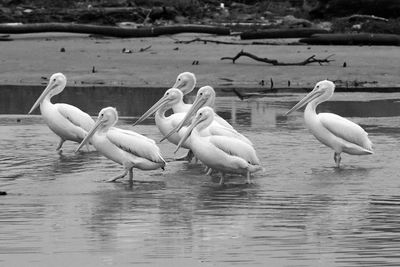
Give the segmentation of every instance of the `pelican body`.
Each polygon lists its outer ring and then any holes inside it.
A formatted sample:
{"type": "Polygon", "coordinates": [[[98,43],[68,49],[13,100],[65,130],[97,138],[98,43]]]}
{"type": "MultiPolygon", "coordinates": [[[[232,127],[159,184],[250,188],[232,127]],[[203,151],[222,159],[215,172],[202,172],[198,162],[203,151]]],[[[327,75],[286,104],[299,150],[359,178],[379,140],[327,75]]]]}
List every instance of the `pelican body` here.
{"type": "Polygon", "coordinates": [[[372,142],[369,140],[368,135],[360,126],[349,120],[335,114],[329,113],[316,113],[316,107],[321,103],[330,99],[334,92],[335,86],[333,82],[326,80],[317,83],[312,91],[300,101],[290,110],[285,114],[287,115],[307,104],[304,114],[305,123],[310,132],[315,136],[317,140],[334,150],[334,159],[337,167],[340,168],[341,156],[342,152],[353,155],[366,155],[373,154],[372,142]]]}
{"type": "Polygon", "coordinates": [[[47,86],[31,108],[28,114],[30,114],[39,106],[43,118],[48,126],[54,133],[60,137],[60,141],[56,150],[60,150],[64,142],[68,140],[80,143],[85,137],[87,133],[94,125],[94,120],[89,115],[78,108],[68,104],[64,104],[60,103],[54,104],[51,103],[51,98],[56,95],[62,92],[66,85],[66,77],[61,73],[56,73],[51,76],[47,86]]]}
{"type": "MultiPolygon", "coordinates": [[[[175,83],[172,87],[172,88],[176,88],[180,90],[184,94],[182,95],[186,95],[193,91],[195,87],[196,83],[196,78],[194,74],[190,72],[183,72],[178,75],[175,83]]],[[[181,100],[173,106],[172,107],[174,113],[187,113],[191,107],[192,105],[193,104],[184,103],[182,97],[182,100],[181,100]]]]}
{"type": "Polygon", "coordinates": [[[233,173],[246,174],[248,183],[250,183],[250,174],[257,171],[261,170],[260,162],[253,147],[239,139],[228,136],[214,135],[210,135],[204,132],[213,122],[215,114],[212,108],[208,107],[204,107],[198,110],[194,119],[184,134],[176,150],[177,151],[182,143],[190,136],[191,140],[191,148],[196,158],[197,158],[208,167],[214,170],[221,172],[221,176],[220,185],[224,182],[225,173],[233,173]]]}
{"type": "Polygon", "coordinates": [[[77,152],[90,139],[96,150],[106,157],[123,166],[125,170],[123,174],[109,180],[112,182],[125,176],[129,173],[129,179],[132,183],[133,175],[132,169],[137,168],[143,170],[152,170],[160,168],[163,169],[166,163],[162,156],[158,147],[153,140],[146,137],[135,132],[121,129],[113,127],[116,123],[118,119],[118,114],[115,108],[108,107],[101,110],[95,124],[76,150],[77,152]]]}

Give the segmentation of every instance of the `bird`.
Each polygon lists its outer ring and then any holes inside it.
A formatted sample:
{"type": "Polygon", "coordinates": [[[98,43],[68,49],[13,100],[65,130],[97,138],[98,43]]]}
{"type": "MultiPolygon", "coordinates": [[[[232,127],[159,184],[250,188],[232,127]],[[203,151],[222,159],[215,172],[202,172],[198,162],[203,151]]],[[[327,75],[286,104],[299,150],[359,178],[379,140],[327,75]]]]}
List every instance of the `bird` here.
{"type": "MultiPolygon", "coordinates": [[[[194,74],[190,72],[183,72],[178,75],[174,84],[171,88],[176,88],[180,90],[184,94],[182,95],[186,95],[193,91],[195,87],[196,83],[196,79],[195,74],[194,74]]],[[[186,112],[191,108],[192,104],[184,103],[182,98],[180,102],[172,107],[174,113],[177,113],[186,112]]]]}
{"type": "Polygon", "coordinates": [[[116,109],[112,107],[107,107],[102,109],[99,113],[97,120],[92,128],[76,149],[77,153],[85,143],[90,139],[92,144],[102,155],[124,167],[124,172],[121,174],[113,178],[108,180],[108,182],[113,182],[124,177],[129,173],[129,182],[132,183],[133,179],[133,168],[144,170],[154,170],[159,168],[164,169],[166,162],[162,156],[159,148],[155,143],[155,141],[135,132],[114,127],[118,120],[118,113],[116,109]]]}
{"type": "Polygon", "coordinates": [[[334,159],[337,168],[340,168],[341,158],[341,154],[342,152],[353,155],[366,155],[373,154],[373,145],[368,136],[368,134],[365,130],[355,123],[347,119],[332,113],[316,113],[316,107],[321,103],[326,101],[332,97],[335,89],[335,84],[328,80],[324,80],[317,83],[311,92],[302,99],[291,109],[285,114],[288,115],[307,104],[304,113],[305,125],[318,141],[334,150],[334,159]]]}
{"type": "Polygon", "coordinates": [[[65,75],[61,73],[54,73],[50,78],[47,86],[27,114],[30,114],[39,106],[43,118],[48,126],[54,133],[60,137],[60,142],[55,150],[60,151],[65,141],[68,140],[80,143],[85,137],[87,133],[94,125],[94,121],[89,114],[86,113],[74,106],[62,103],[52,104],[50,99],[54,96],[62,92],[66,86],[67,80],[65,75]]]}
{"type": "MultiPolygon", "coordinates": [[[[186,113],[182,112],[174,113],[169,116],[165,116],[166,111],[182,103],[183,95],[182,91],[176,88],[169,88],[162,97],[140,117],[133,125],[134,126],[140,123],[150,116],[155,113],[155,122],[157,127],[163,136],[164,136],[168,133],[175,127],[179,124],[184,117],[186,113]]],[[[168,137],[168,141],[176,145],[178,144],[180,140],[179,133],[177,132],[168,137]]],[[[189,148],[189,144],[185,144],[184,147],[189,148]]]]}
{"type": "MultiPolygon", "coordinates": [[[[197,93],[196,98],[190,110],[186,114],[184,118],[180,123],[164,136],[160,141],[169,138],[169,136],[179,131],[184,126],[189,123],[192,118],[200,108],[205,106],[214,107],[215,105],[215,100],[216,96],[215,91],[211,86],[204,86],[199,89],[197,93]]],[[[242,140],[252,146],[252,142],[248,138],[243,135],[239,133],[226,121],[215,113],[213,117],[215,122],[210,125],[210,127],[215,130],[212,132],[217,132],[221,131],[225,132],[229,129],[229,133],[234,133],[234,137],[242,140]]]]}
{"type": "Polygon", "coordinates": [[[245,174],[247,178],[247,183],[251,183],[251,174],[262,169],[254,147],[239,139],[233,137],[220,135],[210,135],[204,131],[213,123],[215,114],[214,110],[209,107],[202,107],[197,112],[195,117],[190,125],[185,132],[177,146],[175,153],[190,136],[191,148],[196,158],[198,158],[201,162],[212,170],[221,172],[220,184],[224,184],[225,173],[234,173],[245,174]]]}

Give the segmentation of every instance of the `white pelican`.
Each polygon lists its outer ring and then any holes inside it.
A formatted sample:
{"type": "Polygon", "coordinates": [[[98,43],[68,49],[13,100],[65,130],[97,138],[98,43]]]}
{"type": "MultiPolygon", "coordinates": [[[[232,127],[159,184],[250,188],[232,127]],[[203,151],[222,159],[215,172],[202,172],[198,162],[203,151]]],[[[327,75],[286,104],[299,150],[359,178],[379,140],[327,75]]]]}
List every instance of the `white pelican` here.
{"type": "Polygon", "coordinates": [[[332,113],[316,113],[316,107],[321,103],[328,100],[333,95],[335,87],[334,83],[328,80],[324,80],[317,83],[312,91],[300,101],[290,110],[285,114],[287,115],[309,103],[306,107],[304,114],[305,123],[307,127],[311,132],[320,142],[334,150],[334,159],[337,167],[340,167],[341,156],[339,155],[343,152],[353,155],[364,155],[373,154],[372,146],[372,142],[369,140],[368,135],[360,126],[344,118],[332,113]]]}
{"type": "MultiPolygon", "coordinates": [[[[178,75],[175,83],[172,87],[172,88],[176,88],[182,91],[183,95],[186,95],[191,92],[195,88],[196,82],[196,78],[194,74],[190,72],[183,72],[178,75]]],[[[192,104],[188,104],[184,103],[182,98],[182,100],[181,101],[172,107],[174,113],[189,112],[187,111],[191,108],[192,104]]]]}
{"type": "MultiPolygon", "coordinates": [[[[185,115],[185,113],[174,113],[167,117],[165,115],[166,111],[178,105],[182,102],[183,94],[180,90],[175,88],[172,88],[167,90],[162,98],[158,101],[143,114],[133,125],[134,126],[138,124],[143,121],[150,116],[155,113],[155,122],[157,127],[163,136],[164,136],[168,133],[181,122],[185,115]]],[[[176,132],[168,137],[168,141],[176,145],[178,144],[181,138],[178,132],[176,132]]],[[[190,149],[188,142],[183,145],[183,147],[190,149]]],[[[184,131],[184,129],[181,130],[184,131]]]]}
{"type": "MultiPolygon", "coordinates": [[[[190,119],[194,116],[199,109],[204,106],[214,107],[215,103],[215,93],[214,89],[210,86],[204,86],[199,89],[197,93],[196,98],[192,106],[182,121],[167,134],[163,136],[165,137],[161,141],[165,139],[169,138],[169,136],[180,130],[185,124],[189,123],[190,119]]],[[[226,135],[224,134],[220,134],[221,130],[224,133],[229,132],[229,136],[237,138],[251,145],[253,144],[249,139],[244,136],[236,131],[231,125],[222,118],[215,114],[214,117],[214,123],[211,124],[209,128],[212,134],[221,135],[226,135]]]]}
{"type": "Polygon", "coordinates": [[[102,109],[94,126],[80,144],[76,150],[76,153],[91,137],[91,142],[96,149],[98,151],[106,157],[123,166],[125,170],[124,170],[123,174],[117,176],[107,181],[113,182],[125,176],[129,173],[129,181],[132,182],[133,176],[132,168],[137,168],[143,170],[152,170],[160,168],[164,169],[166,163],[162,156],[158,147],[153,140],[146,137],[135,132],[121,129],[113,127],[116,123],[118,119],[118,114],[116,108],[108,107],[102,109]]]}
{"type": "Polygon", "coordinates": [[[78,108],[68,104],[64,104],[60,103],[54,104],[51,103],[51,98],[56,95],[62,92],[66,85],[66,77],[61,73],[56,73],[51,76],[47,86],[31,108],[28,114],[31,114],[40,104],[40,111],[47,125],[54,133],[60,137],[60,141],[56,150],[60,150],[63,144],[67,139],[79,143],[85,138],[86,134],[94,125],[94,120],[89,115],[78,108]]]}
{"type": "Polygon", "coordinates": [[[203,133],[213,122],[215,114],[212,108],[208,107],[203,107],[197,111],[196,115],[190,126],[185,132],[175,152],[179,149],[182,143],[190,136],[191,140],[191,148],[196,158],[197,158],[208,167],[214,170],[221,172],[221,176],[220,185],[224,182],[225,173],[235,173],[246,174],[248,183],[250,183],[250,174],[257,171],[261,170],[260,162],[253,147],[239,139],[227,136],[211,135],[203,133]]]}

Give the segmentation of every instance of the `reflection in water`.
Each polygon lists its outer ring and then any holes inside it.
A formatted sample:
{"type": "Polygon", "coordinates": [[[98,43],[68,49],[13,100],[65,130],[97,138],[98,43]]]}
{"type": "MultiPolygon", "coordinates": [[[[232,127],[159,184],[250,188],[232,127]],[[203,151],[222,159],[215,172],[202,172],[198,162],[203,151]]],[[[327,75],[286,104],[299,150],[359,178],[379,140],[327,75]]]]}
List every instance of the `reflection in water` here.
{"type": "MultiPolygon", "coordinates": [[[[120,166],[104,158],[95,151],[74,154],[76,144],[67,142],[61,155],[56,152],[57,137],[52,134],[39,116],[0,115],[0,188],[9,194],[0,198],[0,266],[56,266],[60,261],[76,266],[132,265],[165,266],[209,265],[214,266],[362,266],[398,266],[400,261],[398,254],[400,247],[399,233],[400,213],[398,147],[399,132],[395,98],[390,100],[371,95],[359,101],[333,101],[321,108],[351,118],[367,128],[376,147],[376,154],[368,157],[345,157],[343,169],[334,169],[331,151],[318,143],[304,127],[302,111],[288,118],[283,115],[302,95],[297,95],[241,101],[231,97],[217,98],[218,113],[232,122],[235,127],[255,143],[265,171],[255,174],[252,185],[243,184],[243,177],[231,176],[227,185],[219,186],[216,178],[204,176],[202,165],[179,162],[169,162],[165,171],[134,171],[135,181],[131,187],[126,183],[104,183],[103,181],[121,171],[120,166]],[[359,110],[379,110],[381,117],[363,115],[359,110]]],[[[156,140],[161,137],[151,120],[150,124],[137,126],[134,130],[156,140]]],[[[172,158],[174,146],[165,142],[158,144],[166,158],[172,158]]],[[[131,129],[132,118],[121,119],[118,126],[131,129]]],[[[125,114],[131,117],[135,113],[126,106],[125,114]]],[[[97,113],[99,107],[94,104],[91,108],[97,113]]]]}

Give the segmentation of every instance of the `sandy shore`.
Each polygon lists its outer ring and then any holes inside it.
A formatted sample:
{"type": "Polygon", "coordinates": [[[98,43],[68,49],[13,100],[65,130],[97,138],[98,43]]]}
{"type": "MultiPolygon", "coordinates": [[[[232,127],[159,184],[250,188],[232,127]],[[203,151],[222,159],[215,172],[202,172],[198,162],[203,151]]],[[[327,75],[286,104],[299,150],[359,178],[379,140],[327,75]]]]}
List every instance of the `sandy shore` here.
{"type": "Polygon", "coordinates": [[[68,76],[68,86],[94,85],[166,87],[171,87],[177,74],[184,71],[192,71],[198,76],[198,86],[209,84],[217,88],[231,87],[246,88],[263,88],[259,81],[266,80],[264,88],[269,88],[269,79],[273,79],[275,87],[286,87],[289,79],[292,87],[312,87],[315,82],[325,79],[348,81],[363,81],[374,82],[367,86],[386,87],[400,87],[400,55],[398,47],[319,46],[257,45],[226,45],[207,43],[176,44],[174,39],[190,40],[196,37],[211,38],[218,40],[240,41],[238,37],[216,37],[204,35],[184,34],[154,38],[126,39],[99,39],[77,34],[46,33],[31,35],[12,35],[13,41],[1,43],[0,84],[38,85],[46,82],[40,77],[48,77],[55,72],[62,72],[68,76]],[[316,64],[304,66],[273,66],[246,58],[240,58],[234,65],[229,61],[220,61],[221,56],[235,56],[241,49],[259,56],[277,59],[286,62],[301,61],[312,55],[323,58],[333,53],[335,61],[323,66],[316,64]],[[123,48],[133,50],[130,54],[122,53],[123,48]],[[144,52],[137,51],[148,46],[152,47],[144,52]],[[195,60],[199,61],[199,65],[191,65],[195,60]],[[93,66],[97,72],[92,73],[93,66]],[[342,66],[345,61],[348,67],[342,66]],[[66,52],[60,52],[63,47],[66,52]]]}

